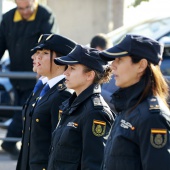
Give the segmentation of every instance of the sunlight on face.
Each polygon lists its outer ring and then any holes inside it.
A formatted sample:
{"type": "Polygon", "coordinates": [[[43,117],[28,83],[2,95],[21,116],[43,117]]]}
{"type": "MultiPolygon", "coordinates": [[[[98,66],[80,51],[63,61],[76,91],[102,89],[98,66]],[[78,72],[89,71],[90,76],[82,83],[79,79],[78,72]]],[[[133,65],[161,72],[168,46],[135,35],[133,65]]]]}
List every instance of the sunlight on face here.
{"type": "MultiPolygon", "coordinates": [[[[44,50],[37,50],[36,55],[37,55],[36,59],[37,57],[36,62],[37,60],[37,73],[40,75],[48,77],[52,74],[51,73],[50,68],[54,66],[52,65],[55,65],[53,61],[51,66],[50,57],[50,50],[42,49],[44,50]]],[[[54,54],[53,52],[53,58],[57,57],[56,56],[55,52],[54,54]]]]}
{"type": "Polygon", "coordinates": [[[68,65],[68,67],[66,71],[65,70],[64,75],[66,75],[66,86],[71,89],[75,90],[77,94],[79,94],[84,90],[87,88],[89,82],[87,80],[87,73],[84,72],[84,66],[80,64],[76,64],[72,65],[68,65]]]}
{"type": "Polygon", "coordinates": [[[137,63],[132,63],[131,57],[130,56],[126,56],[126,57],[117,58],[114,60],[113,61],[111,65],[113,70],[113,74],[115,79],[115,83],[117,87],[123,88],[128,87],[136,83],[140,80],[140,77],[138,76],[139,70],[139,64],[137,63]]]}
{"type": "Polygon", "coordinates": [[[31,58],[33,61],[33,69],[32,67],[33,72],[37,72],[37,54],[35,52],[31,57],[31,58]]]}

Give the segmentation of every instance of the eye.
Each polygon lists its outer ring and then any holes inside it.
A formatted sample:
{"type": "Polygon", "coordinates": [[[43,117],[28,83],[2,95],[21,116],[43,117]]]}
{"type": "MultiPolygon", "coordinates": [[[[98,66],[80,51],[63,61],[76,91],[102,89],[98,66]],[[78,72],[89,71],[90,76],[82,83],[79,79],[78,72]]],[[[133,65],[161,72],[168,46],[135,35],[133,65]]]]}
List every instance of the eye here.
{"type": "Polygon", "coordinates": [[[122,58],[117,58],[117,61],[119,64],[122,60],[122,58]]]}
{"type": "Polygon", "coordinates": [[[43,54],[47,54],[45,55],[50,54],[50,51],[48,50],[43,50],[43,54]]]}
{"type": "Polygon", "coordinates": [[[71,71],[72,70],[74,70],[76,69],[72,66],[70,66],[71,71]]]}
{"type": "Polygon", "coordinates": [[[36,51],[36,54],[39,54],[40,52],[41,51],[36,51]]]}

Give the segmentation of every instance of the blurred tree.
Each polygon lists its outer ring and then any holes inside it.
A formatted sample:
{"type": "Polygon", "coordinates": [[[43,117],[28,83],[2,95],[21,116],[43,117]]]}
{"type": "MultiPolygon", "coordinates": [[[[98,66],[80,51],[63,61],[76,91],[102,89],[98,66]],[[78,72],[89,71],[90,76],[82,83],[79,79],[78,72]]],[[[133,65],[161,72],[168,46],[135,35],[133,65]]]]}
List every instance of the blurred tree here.
{"type": "Polygon", "coordinates": [[[149,0],[135,0],[133,4],[132,2],[132,6],[136,7],[136,6],[140,5],[141,2],[146,1],[144,2],[149,2],[149,0]]]}

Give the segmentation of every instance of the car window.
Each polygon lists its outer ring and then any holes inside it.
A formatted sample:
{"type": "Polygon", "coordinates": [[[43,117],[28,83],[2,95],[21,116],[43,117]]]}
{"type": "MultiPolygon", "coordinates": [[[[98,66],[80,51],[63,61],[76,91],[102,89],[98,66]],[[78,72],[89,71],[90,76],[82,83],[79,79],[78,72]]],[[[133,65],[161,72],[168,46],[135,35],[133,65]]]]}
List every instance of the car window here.
{"type": "Polygon", "coordinates": [[[125,34],[129,33],[138,34],[150,37],[154,39],[158,40],[162,37],[165,36],[169,36],[170,38],[170,17],[165,17],[167,18],[160,19],[156,19],[148,21],[141,23],[138,24],[130,27],[122,27],[117,30],[113,31],[107,35],[112,39],[113,45],[117,44],[125,35],[125,34]]]}

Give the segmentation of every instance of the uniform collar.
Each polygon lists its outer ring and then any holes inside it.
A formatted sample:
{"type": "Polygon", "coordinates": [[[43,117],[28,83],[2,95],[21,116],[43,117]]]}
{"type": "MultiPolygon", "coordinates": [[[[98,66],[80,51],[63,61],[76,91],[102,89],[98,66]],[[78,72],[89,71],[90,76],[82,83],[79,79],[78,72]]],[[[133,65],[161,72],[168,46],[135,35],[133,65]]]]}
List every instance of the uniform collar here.
{"type": "Polygon", "coordinates": [[[42,76],[38,79],[41,80],[43,84],[46,84],[48,80],[48,79],[49,78],[45,77],[42,76]]]}
{"type": "Polygon", "coordinates": [[[86,100],[86,99],[95,94],[100,94],[101,92],[101,86],[98,84],[93,84],[91,85],[81,93],[80,94],[78,97],[74,91],[73,95],[69,99],[62,103],[61,109],[64,111],[66,109],[71,108],[69,112],[70,115],[72,112],[73,111],[82,103],[86,100]]]}
{"type": "Polygon", "coordinates": [[[53,78],[49,80],[48,80],[47,84],[48,83],[50,88],[52,88],[52,87],[66,77],[64,75],[60,75],[58,76],[53,78]]]}
{"type": "MultiPolygon", "coordinates": [[[[16,22],[22,21],[23,19],[19,11],[16,9],[16,12],[15,10],[13,21],[16,22]]],[[[35,20],[38,8],[38,4],[37,3],[36,8],[33,13],[30,17],[30,18],[26,20],[28,21],[34,21],[35,20]]]]}
{"type": "Polygon", "coordinates": [[[145,79],[141,79],[139,82],[131,86],[126,88],[122,88],[118,89],[115,93],[113,93],[111,102],[113,103],[117,112],[121,112],[121,111],[129,109],[135,105],[139,99],[146,85],[146,83],[145,79]]]}

